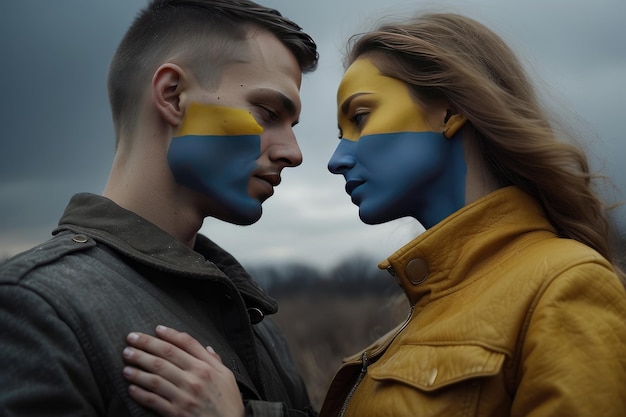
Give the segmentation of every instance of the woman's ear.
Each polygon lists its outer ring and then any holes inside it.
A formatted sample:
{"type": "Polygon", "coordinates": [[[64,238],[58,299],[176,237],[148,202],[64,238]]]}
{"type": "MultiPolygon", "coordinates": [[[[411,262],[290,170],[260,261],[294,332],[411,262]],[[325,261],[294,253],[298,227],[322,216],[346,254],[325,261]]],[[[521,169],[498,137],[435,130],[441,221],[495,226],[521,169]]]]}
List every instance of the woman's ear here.
{"type": "Polygon", "coordinates": [[[448,139],[452,138],[465,123],[467,119],[463,114],[458,113],[451,110],[447,110],[444,122],[445,123],[444,128],[443,135],[448,139]]]}
{"type": "Polygon", "coordinates": [[[156,109],[166,122],[173,126],[179,126],[185,111],[180,107],[180,96],[184,87],[185,71],[177,65],[171,63],[167,63],[162,65],[155,71],[152,82],[153,101],[156,109]]]}

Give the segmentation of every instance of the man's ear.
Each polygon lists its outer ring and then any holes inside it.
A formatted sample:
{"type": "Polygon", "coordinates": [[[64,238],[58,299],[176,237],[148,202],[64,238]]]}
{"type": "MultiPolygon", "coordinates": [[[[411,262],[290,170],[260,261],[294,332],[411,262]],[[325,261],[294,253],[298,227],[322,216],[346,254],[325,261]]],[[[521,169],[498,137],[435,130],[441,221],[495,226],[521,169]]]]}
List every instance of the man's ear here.
{"type": "Polygon", "coordinates": [[[155,71],[152,82],[153,101],[156,109],[166,122],[173,126],[179,126],[185,111],[180,107],[180,96],[184,88],[185,71],[177,65],[171,63],[167,63],[162,65],[155,71]]]}
{"type": "Polygon", "coordinates": [[[452,114],[450,110],[446,113],[445,124],[443,135],[448,139],[452,138],[465,123],[467,119],[463,114],[457,113],[452,114]]]}

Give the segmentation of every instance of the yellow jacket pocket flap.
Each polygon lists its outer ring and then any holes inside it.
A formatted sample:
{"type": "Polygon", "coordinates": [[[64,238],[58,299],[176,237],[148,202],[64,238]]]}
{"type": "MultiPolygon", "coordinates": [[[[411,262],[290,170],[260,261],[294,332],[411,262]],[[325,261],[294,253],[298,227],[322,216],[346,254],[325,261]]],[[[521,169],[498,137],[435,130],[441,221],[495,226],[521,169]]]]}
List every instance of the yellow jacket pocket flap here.
{"type": "Polygon", "coordinates": [[[474,378],[496,375],[502,367],[505,357],[503,353],[492,351],[484,347],[473,345],[406,345],[400,347],[398,351],[390,355],[385,355],[378,361],[368,367],[368,373],[371,378],[378,381],[391,380],[401,382],[425,391],[432,391],[462,381],[474,378]]]}

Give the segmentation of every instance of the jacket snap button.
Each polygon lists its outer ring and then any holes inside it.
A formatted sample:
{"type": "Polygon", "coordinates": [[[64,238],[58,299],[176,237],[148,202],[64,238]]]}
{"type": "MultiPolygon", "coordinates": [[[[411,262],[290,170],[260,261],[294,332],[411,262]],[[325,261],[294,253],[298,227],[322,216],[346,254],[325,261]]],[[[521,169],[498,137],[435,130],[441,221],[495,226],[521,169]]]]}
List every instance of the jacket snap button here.
{"type": "Polygon", "coordinates": [[[438,374],[438,370],[437,368],[433,368],[430,373],[427,386],[431,386],[434,384],[438,374]]]}
{"type": "Polygon", "coordinates": [[[256,324],[262,321],[264,317],[263,313],[260,309],[256,308],[250,308],[249,307],[248,312],[250,319],[251,324],[256,324]]]}
{"type": "Polygon", "coordinates": [[[72,240],[77,243],[85,243],[89,240],[88,239],[85,235],[81,234],[77,234],[72,237],[72,240]]]}
{"type": "Polygon", "coordinates": [[[428,266],[425,260],[421,259],[412,259],[407,265],[405,269],[406,274],[412,284],[416,285],[420,284],[425,281],[429,274],[428,266]]]}

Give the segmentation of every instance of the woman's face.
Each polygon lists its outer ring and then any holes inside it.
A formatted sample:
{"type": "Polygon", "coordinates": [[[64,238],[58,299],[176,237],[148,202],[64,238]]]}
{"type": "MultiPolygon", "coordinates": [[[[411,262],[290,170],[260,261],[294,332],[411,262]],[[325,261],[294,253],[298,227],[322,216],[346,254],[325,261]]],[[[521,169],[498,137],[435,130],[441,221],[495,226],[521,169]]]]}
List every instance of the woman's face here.
{"type": "Polygon", "coordinates": [[[342,174],[346,181],[345,189],[359,209],[359,216],[366,224],[377,224],[407,216],[415,217],[427,229],[463,206],[466,168],[460,138],[445,139],[443,132],[446,107],[428,108],[418,103],[411,95],[407,84],[397,79],[382,75],[369,57],[360,57],[346,71],[338,89],[338,121],[340,132],[340,142],[327,167],[333,174],[342,174]]]}

